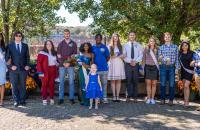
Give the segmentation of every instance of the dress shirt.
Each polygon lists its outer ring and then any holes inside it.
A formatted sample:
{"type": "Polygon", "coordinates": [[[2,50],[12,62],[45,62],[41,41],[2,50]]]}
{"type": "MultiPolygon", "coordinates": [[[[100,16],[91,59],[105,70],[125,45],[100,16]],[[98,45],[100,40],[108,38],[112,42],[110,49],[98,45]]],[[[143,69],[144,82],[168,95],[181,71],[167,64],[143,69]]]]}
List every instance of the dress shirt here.
{"type": "Polygon", "coordinates": [[[131,58],[131,48],[132,42],[129,41],[129,42],[124,45],[123,48],[123,53],[125,56],[124,61],[127,63],[131,63],[131,61],[136,61],[138,63],[142,61],[143,53],[143,48],[141,44],[135,41],[133,42],[134,48],[134,58],[131,58]]]}

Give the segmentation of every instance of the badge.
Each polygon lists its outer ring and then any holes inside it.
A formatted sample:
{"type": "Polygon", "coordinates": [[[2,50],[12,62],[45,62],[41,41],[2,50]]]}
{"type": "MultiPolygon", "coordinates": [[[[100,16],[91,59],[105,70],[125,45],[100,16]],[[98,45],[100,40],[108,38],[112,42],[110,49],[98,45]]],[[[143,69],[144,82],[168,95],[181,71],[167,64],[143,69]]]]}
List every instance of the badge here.
{"type": "Polygon", "coordinates": [[[103,48],[101,48],[100,51],[103,52],[106,50],[103,48]]]}

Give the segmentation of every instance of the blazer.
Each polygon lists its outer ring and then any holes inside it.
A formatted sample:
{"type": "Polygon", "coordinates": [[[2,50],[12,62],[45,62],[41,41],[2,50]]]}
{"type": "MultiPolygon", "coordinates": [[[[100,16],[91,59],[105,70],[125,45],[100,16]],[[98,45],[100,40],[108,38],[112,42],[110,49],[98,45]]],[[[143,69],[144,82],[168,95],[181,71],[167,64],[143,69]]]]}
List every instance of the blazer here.
{"type": "Polygon", "coordinates": [[[25,66],[29,66],[30,58],[28,45],[24,43],[20,43],[22,44],[21,48],[21,52],[17,52],[19,51],[17,50],[15,42],[10,42],[12,43],[8,44],[6,52],[6,56],[5,57],[7,63],[9,59],[11,60],[11,64],[7,65],[10,71],[12,66],[16,66],[17,67],[17,71],[21,71],[25,70],[25,66]]]}

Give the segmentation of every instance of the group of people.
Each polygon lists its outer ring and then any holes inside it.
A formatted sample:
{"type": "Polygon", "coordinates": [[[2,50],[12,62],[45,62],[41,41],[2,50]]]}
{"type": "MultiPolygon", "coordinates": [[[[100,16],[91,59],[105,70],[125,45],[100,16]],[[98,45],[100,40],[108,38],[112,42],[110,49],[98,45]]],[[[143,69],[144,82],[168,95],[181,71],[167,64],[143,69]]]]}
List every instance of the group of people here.
{"type": "MultiPolygon", "coordinates": [[[[146,83],[147,95],[146,104],[156,104],[155,98],[154,100],[158,80],[160,80],[160,93],[161,105],[165,104],[166,99],[166,91],[167,81],[169,81],[169,100],[168,104],[172,107],[175,93],[175,75],[180,74],[184,84],[184,106],[189,106],[190,84],[194,75],[195,77],[195,82],[200,90],[200,49],[194,52],[190,50],[190,45],[188,41],[182,41],[180,48],[172,42],[172,37],[171,33],[167,32],[164,33],[164,43],[158,48],[157,39],[153,36],[149,38],[147,46],[143,49],[142,45],[136,41],[136,32],[133,31],[129,32],[128,38],[128,42],[122,45],[118,34],[114,33],[111,38],[109,46],[102,43],[102,35],[98,33],[95,37],[96,43],[92,45],[88,42],[81,44],[78,52],[77,43],[70,38],[70,30],[66,29],[64,31],[64,39],[60,42],[56,51],[53,43],[51,40],[47,40],[44,44],[44,48],[38,53],[37,62],[37,71],[42,83],[41,91],[42,95],[43,105],[47,105],[49,100],[49,104],[54,104],[54,83],[56,78],[59,77],[59,99],[58,104],[60,105],[64,103],[65,82],[66,74],[69,81],[69,100],[73,105],[75,102],[75,91],[74,87],[75,73],[75,64],[72,62],[74,57],[78,56],[76,62],[78,65],[78,70],[79,86],[81,89],[81,105],[89,106],[91,110],[93,106],[93,100],[95,100],[95,109],[98,109],[98,105],[100,100],[104,103],[108,103],[107,94],[107,81],[110,80],[113,96],[112,101],[119,102],[120,98],[121,81],[126,79],[127,96],[126,101],[130,102],[132,98],[135,103],[137,102],[138,92],[139,67],[142,66],[144,69],[144,75],[146,83]]],[[[28,70],[30,69],[29,64],[30,59],[28,45],[23,43],[23,35],[20,31],[14,33],[13,41],[6,48],[4,43],[3,34],[0,32],[0,84],[1,96],[0,105],[3,105],[3,99],[5,90],[4,85],[6,81],[6,72],[8,67],[10,81],[12,85],[12,91],[15,108],[19,105],[26,105],[25,98],[26,93],[25,82],[28,70]]]]}

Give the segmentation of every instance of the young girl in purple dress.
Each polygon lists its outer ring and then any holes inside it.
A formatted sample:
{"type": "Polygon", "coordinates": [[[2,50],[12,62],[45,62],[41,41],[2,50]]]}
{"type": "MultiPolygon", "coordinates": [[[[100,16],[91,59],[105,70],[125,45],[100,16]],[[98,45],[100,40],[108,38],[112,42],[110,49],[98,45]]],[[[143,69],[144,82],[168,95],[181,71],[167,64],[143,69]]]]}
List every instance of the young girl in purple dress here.
{"type": "Polygon", "coordinates": [[[86,98],[89,98],[90,100],[90,104],[89,109],[92,109],[93,101],[95,98],[95,109],[98,109],[98,105],[99,99],[103,97],[102,90],[102,86],[101,84],[99,75],[95,72],[97,72],[97,66],[94,64],[91,65],[91,70],[89,74],[87,79],[86,80],[86,98]]]}

